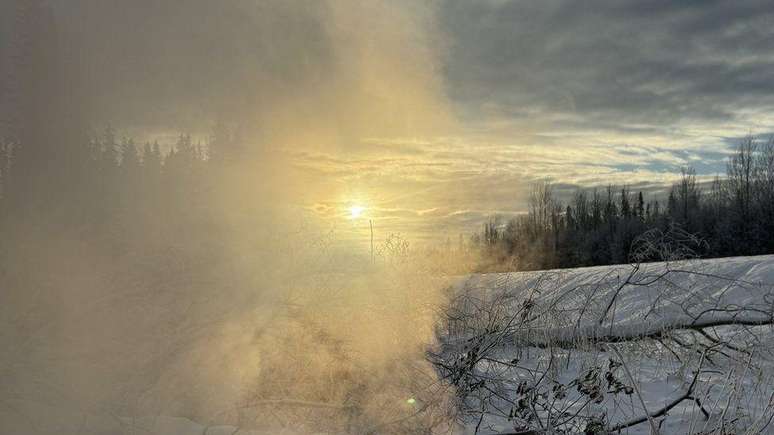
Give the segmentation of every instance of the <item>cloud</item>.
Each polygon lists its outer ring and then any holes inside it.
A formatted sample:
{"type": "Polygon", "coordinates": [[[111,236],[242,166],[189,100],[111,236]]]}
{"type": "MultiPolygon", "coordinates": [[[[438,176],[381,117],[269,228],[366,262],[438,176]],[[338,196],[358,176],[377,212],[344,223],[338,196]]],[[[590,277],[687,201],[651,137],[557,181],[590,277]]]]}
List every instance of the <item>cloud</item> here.
{"type": "Polygon", "coordinates": [[[622,3],[613,1],[578,2],[553,0],[536,3],[513,1],[468,2],[459,0],[447,0],[442,10],[442,21],[452,40],[446,68],[451,95],[470,122],[492,125],[492,119],[499,119],[505,134],[532,124],[530,129],[545,130],[574,140],[583,132],[592,132],[594,142],[603,134],[614,138],[620,145],[628,138],[639,136],[660,144],[680,147],[704,145],[717,138],[719,131],[739,131],[769,127],[770,119],[762,119],[749,111],[770,111],[774,106],[774,84],[768,79],[774,60],[770,50],[774,32],[766,23],[772,20],[774,12],[766,2],[691,2],[639,1],[622,3]]]}

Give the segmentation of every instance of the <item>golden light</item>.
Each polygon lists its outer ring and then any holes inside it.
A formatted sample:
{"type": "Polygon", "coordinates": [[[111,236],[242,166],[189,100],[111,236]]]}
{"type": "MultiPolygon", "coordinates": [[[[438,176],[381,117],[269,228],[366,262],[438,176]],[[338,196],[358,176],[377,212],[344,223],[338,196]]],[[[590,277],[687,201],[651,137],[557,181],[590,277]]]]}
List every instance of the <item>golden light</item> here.
{"type": "Polygon", "coordinates": [[[350,219],[355,219],[360,217],[363,213],[365,209],[365,207],[357,205],[354,205],[349,208],[350,215],[350,219]]]}

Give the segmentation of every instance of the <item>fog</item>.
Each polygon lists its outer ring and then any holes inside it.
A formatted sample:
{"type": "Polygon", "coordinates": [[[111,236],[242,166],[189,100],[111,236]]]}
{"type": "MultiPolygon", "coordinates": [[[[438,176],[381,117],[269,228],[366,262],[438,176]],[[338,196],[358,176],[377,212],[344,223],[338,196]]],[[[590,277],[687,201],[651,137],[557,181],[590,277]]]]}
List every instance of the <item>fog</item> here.
{"type": "Polygon", "coordinates": [[[0,329],[0,433],[131,433],[126,418],[152,416],[184,417],[204,425],[220,424],[275,433],[282,430],[298,433],[409,433],[432,428],[448,430],[445,402],[449,392],[423,357],[433,340],[437,308],[443,301],[453,260],[436,261],[404,245],[378,241],[374,262],[363,239],[344,237],[331,222],[318,219],[307,207],[319,200],[352,196],[358,186],[343,186],[330,175],[295,166],[293,153],[323,151],[341,155],[375,146],[372,138],[421,138],[451,132],[457,127],[439,74],[445,50],[436,22],[434,2],[286,1],[74,1],[4,0],[0,6],[2,45],[1,164],[0,329]]]}

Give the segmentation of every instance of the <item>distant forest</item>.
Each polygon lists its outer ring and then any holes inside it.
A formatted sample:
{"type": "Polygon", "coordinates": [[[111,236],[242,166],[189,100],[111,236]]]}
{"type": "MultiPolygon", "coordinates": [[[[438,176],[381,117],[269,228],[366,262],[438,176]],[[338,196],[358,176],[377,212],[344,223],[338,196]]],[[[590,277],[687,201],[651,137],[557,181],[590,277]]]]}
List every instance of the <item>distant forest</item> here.
{"type": "MultiPolygon", "coordinates": [[[[505,222],[493,217],[473,237],[473,244],[485,255],[480,270],[530,270],[614,264],[632,261],[633,246],[643,234],[660,234],[678,244],[680,238],[691,238],[691,255],[702,257],[754,255],[774,253],[774,139],[765,142],[749,136],[740,142],[733,155],[728,158],[725,176],[716,176],[712,183],[699,184],[694,169],[683,168],[679,179],[662,198],[646,198],[642,191],[635,192],[625,186],[577,190],[568,202],[560,201],[549,183],[536,184],[531,188],[528,212],[505,222]]],[[[653,257],[636,259],[645,261],[663,259],[653,257]]]]}
{"type": "Polygon", "coordinates": [[[54,231],[80,229],[82,238],[102,237],[104,241],[134,244],[173,244],[177,241],[186,240],[199,231],[211,232],[212,228],[201,226],[214,221],[214,216],[224,216],[224,201],[234,199],[236,192],[223,192],[223,177],[237,166],[244,155],[236,131],[219,124],[207,140],[197,144],[189,135],[180,135],[174,145],[163,147],[156,142],[140,144],[129,138],[119,138],[111,127],[89,139],[84,135],[81,139],[62,142],[32,134],[28,141],[0,140],[0,229],[19,229],[20,224],[30,229],[54,231]]]}

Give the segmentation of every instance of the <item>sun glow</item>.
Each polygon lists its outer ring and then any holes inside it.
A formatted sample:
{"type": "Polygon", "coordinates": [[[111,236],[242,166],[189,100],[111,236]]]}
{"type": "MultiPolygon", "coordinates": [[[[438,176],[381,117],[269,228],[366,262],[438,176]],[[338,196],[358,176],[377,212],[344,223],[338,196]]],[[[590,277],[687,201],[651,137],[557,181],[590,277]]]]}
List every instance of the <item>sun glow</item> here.
{"type": "Polygon", "coordinates": [[[357,205],[354,205],[349,208],[349,215],[350,219],[355,219],[361,217],[364,211],[365,211],[365,207],[357,205]]]}

